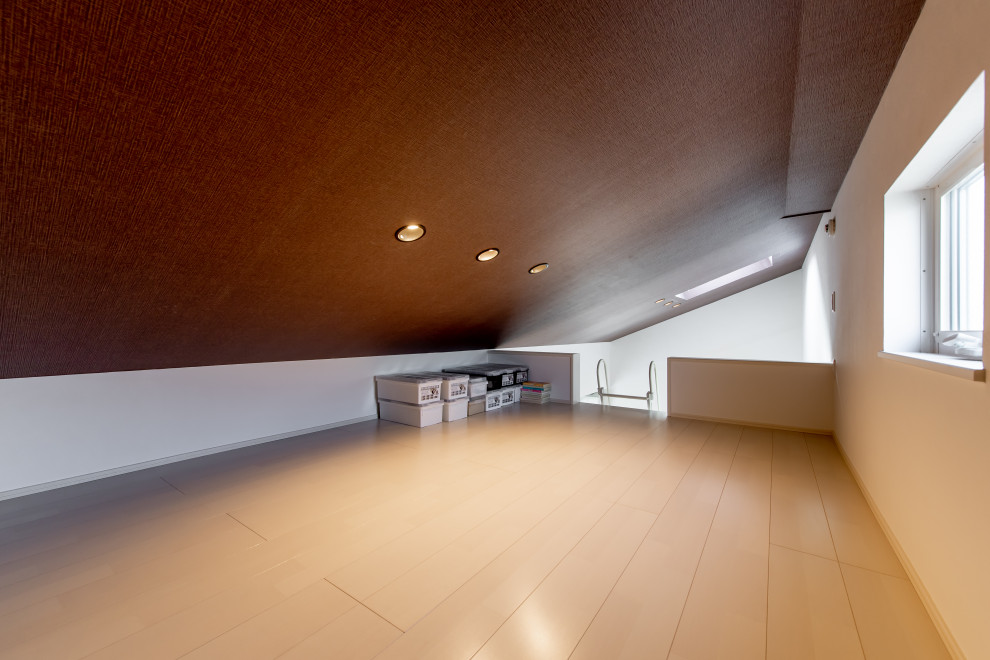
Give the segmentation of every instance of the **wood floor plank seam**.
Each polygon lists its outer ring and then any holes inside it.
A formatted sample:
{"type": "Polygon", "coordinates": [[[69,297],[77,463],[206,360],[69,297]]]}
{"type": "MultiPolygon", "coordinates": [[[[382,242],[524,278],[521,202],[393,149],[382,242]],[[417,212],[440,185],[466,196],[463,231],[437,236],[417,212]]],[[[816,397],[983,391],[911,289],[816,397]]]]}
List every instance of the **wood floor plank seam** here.
{"type": "MultiPolygon", "coordinates": [[[[186,608],[178,612],[173,613],[151,624],[145,628],[111,642],[85,656],[86,658],[103,653],[116,645],[124,643],[158,625],[163,624],[176,617],[181,616],[187,611],[232,592],[239,592],[250,588],[250,581],[274,571],[292,560],[283,560],[273,565],[252,573],[248,580],[248,586],[240,585],[233,585],[226,589],[208,595],[195,601],[186,603],[186,608]]],[[[202,642],[199,646],[204,645],[222,633],[222,632],[202,642]]],[[[187,652],[191,652],[195,649],[191,649],[187,652]]],[[[273,602],[273,606],[278,604],[273,602]]]]}
{"type": "Polygon", "coordinates": [[[186,493],[182,491],[179,487],[172,483],[163,476],[159,476],[159,479],[175,490],[184,495],[186,495],[186,493]]]}
{"type": "MultiPolygon", "coordinates": [[[[559,572],[563,570],[565,562],[575,561],[580,562],[580,556],[576,554],[580,547],[582,554],[585,550],[584,545],[586,540],[592,535],[599,536],[602,532],[597,526],[607,518],[611,518],[613,513],[616,517],[621,516],[622,511],[635,513],[639,517],[643,516],[644,512],[624,505],[620,503],[611,503],[602,519],[591,526],[581,540],[562,556],[553,569],[549,571],[540,583],[501,624],[492,636],[487,640],[473,657],[477,657],[479,653],[489,656],[494,653],[496,658],[506,657],[506,653],[492,652],[488,650],[494,639],[499,638],[499,633],[508,626],[518,628],[516,614],[529,606],[532,599],[539,593],[543,596],[543,587],[551,581],[556,583],[559,579],[559,572]]],[[[638,548],[656,519],[656,514],[645,512],[646,516],[652,519],[635,534],[639,537],[634,546],[638,548]]],[[[608,540],[613,543],[627,533],[623,526],[612,531],[614,535],[608,540]]],[[[625,552],[619,556],[625,558],[621,563],[622,569],[626,567],[634,552],[626,547],[625,552]]],[[[612,589],[620,574],[621,569],[608,578],[608,590],[612,589]]],[[[572,638],[566,641],[570,646],[572,652],[578,641],[572,638]]],[[[521,625],[526,626],[526,617],[523,616],[521,625]]],[[[513,639],[510,631],[509,640],[513,639]]],[[[622,543],[618,543],[618,547],[622,547],[622,543]]],[[[576,599],[580,602],[580,596],[576,599]]],[[[611,563],[606,560],[606,564],[611,563]]]]}
{"type": "MultiPolygon", "coordinates": [[[[421,618],[407,631],[406,635],[410,635],[417,627],[429,621],[432,613],[443,610],[451,603],[457,601],[464,590],[470,590],[474,581],[488,572],[489,568],[496,566],[502,560],[503,556],[508,556],[520,546],[531,542],[531,535],[536,533],[536,527],[516,540],[504,549],[482,569],[476,572],[474,576],[459,587],[448,594],[432,608],[431,612],[421,618]]],[[[564,547],[559,549],[559,557],[553,565],[546,567],[542,578],[532,585],[524,594],[519,597],[517,605],[513,608],[513,612],[523,604],[526,600],[553,571],[556,567],[607,514],[611,505],[604,508],[584,526],[584,531],[573,538],[569,538],[564,547]]],[[[469,657],[477,654],[497,631],[501,624],[493,627],[484,640],[479,641],[469,657]]],[[[575,495],[562,505],[561,510],[566,511],[573,507],[575,495]]],[[[382,653],[387,653],[391,647],[401,642],[403,637],[384,649],[382,653]]],[[[502,623],[510,617],[512,612],[508,612],[502,623]]],[[[403,654],[402,658],[409,657],[403,654]]]]}
{"type": "MultiPolygon", "coordinates": [[[[177,657],[183,658],[195,653],[201,649],[213,643],[234,631],[249,625],[254,621],[284,604],[299,593],[285,597],[256,612],[250,617],[223,631],[177,657]]],[[[354,602],[356,606],[359,602],[349,596],[347,597],[354,602]]]]}
{"type": "MultiPolygon", "coordinates": [[[[427,561],[430,557],[434,556],[438,553],[443,551],[444,548],[448,547],[462,537],[497,515],[507,507],[523,499],[529,494],[543,485],[543,481],[534,485],[533,487],[509,502],[498,510],[493,512],[458,536],[452,539],[447,543],[441,546],[431,553],[420,562],[427,561]]],[[[390,543],[397,542],[404,538],[400,536],[372,551],[373,552],[385,547],[390,543]]],[[[344,570],[364,558],[361,558],[349,564],[341,567],[337,570],[344,570]]],[[[368,595],[369,598],[382,589],[386,588],[391,581],[368,595]]],[[[472,497],[481,497],[487,491],[480,491],[472,497]]],[[[414,528],[405,533],[403,536],[416,532],[418,528],[414,528]]],[[[414,566],[395,577],[397,579],[415,567],[414,566]]],[[[499,484],[493,484],[488,490],[495,487],[499,484]]],[[[555,476],[560,472],[556,472],[550,477],[555,476]]],[[[569,466],[564,466],[560,471],[565,469],[569,466]]]]}
{"type": "MultiPolygon", "coordinates": [[[[397,576],[392,580],[370,594],[362,602],[373,597],[419,566],[425,563],[499,515],[508,508],[524,500],[556,477],[564,473],[606,445],[607,440],[595,444],[568,463],[561,466],[554,471],[546,474],[544,478],[526,491],[507,503],[502,507],[445,544],[437,548],[418,563],[397,576]]],[[[584,483],[576,487],[569,497],[589,484],[646,438],[645,433],[625,452],[617,456],[592,475],[587,478],[584,483]]],[[[567,502],[565,497],[561,502],[519,535],[520,538],[567,502]]],[[[489,563],[498,559],[496,555],[489,563]]],[[[496,488],[497,484],[490,487],[496,488]]]]}
{"type": "Polygon", "coordinates": [[[738,444],[736,450],[733,456],[733,460],[729,467],[726,478],[723,484],[716,507],[708,528],[708,532],[704,543],[698,557],[687,594],[681,607],[681,611],[677,624],[671,637],[671,642],[664,657],[669,659],[670,655],[673,651],[674,643],[677,638],[690,595],[694,587],[697,576],[705,550],[711,537],[711,531],[714,526],[718,513],[718,509],[721,505],[730,473],[738,455],[738,444]]]}
{"type": "MultiPolygon", "coordinates": [[[[835,562],[840,563],[838,560],[833,557],[824,556],[820,554],[797,548],[784,544],[773,542],[771,541],[769,545],[775,547],[800,553],[808,556],[835,562]]],[[[848,562],[840,562],[844,564],[848,562]]]]}
{"type": "Polygon", "coordinates": [[[529,592],[489,636],[475,651],[471,656],[472,659],[478,655],[481,651],[523,605],[540,587],[561,564],[564,560],[592,531],[596,525],[602,521],[614,507],[619,505],[614,503],[609,506],[595,522],[589,526],[576,542],[564,553],[529,592]]]}
{"type": "MultiPolygon", "coordinates": [[[[55,630],[60,631],[67,628],[78,627],[81,623],[86,621],[95,615],[87,609],[83,611],[75,613],[62,620],[55,630]]],[[[35,633],[30,633],[29,636],[22,638],[18,647],[30,646],[39,642],[43,637],[35,633]]],[[[122,608],[128,603],[130,603],[137,597],[134,593],[125,597],[123,601],[117,605],[118,610],[122,608]]],[[[237,551],[234,547],[225,550],[220,547],[220,553],[225,556],[237,551]]],[[[61,603],[61,597],[56,597],[48,600],[61,603]]],[[[20,611],[26,610],[35,606],[30,605],[20,611]]],[[[232,529],[241,529],[240,526],[236,526],[232,529]]],[[[91,649],[94,653],[100,649],[91,649]]],[[[109,578],[115,577],[112,573],[109,578]]],[[[108,609],[112,610],[113,606],[108,609]]]]}
{"type": "MultiPolygon", "coordinates": [[[[566,507],[570,499],[582,492],[596,479],[610,467],[617,463],[643,443],[649,441],[650,430],[642,434],[634,444],[630,447],[621,455],[616,457],[608,466],[604,466],[602,470],[597,474],[591,477],[584,483],[579,486],[565,498],[524,531],[514,540],[504,547],[501,551],[496,554],[486,563],[475,571],[475,575],[479,574],[490,566],[494,564],[503,556],[509,552],[529,534],[556,513],[566,507]]],[[[554,476],[561,473],[598,449],[605,444],[604,442],[596,446],[550,477],[547,481],[554,476]]],[[[435,610],[454,594],[455,589],[443,599],[432,607],[430,611],[435,610]]],[[[533,490],[529,491],[531,493],[545,484],[535,486],[533,490]]],[[[427,612],[418,620],[421,620],[430,614],[427,612]]],[[[604,517],[608,510],[606,510],[598,520],[604,517]]],[[[589,532],[594,526],[597,522],[589,526],[589,532]]],[[[571,547],[575,547],[581,541],[579,540],[571,547]]],[[[565,552],[560,561],[568,554],[565,552]]],[[[540,586],[537,584],[533,591],[540,586]]],[[[453,545],[454,541],[446,547],[453,545]]],[[[440,550],[432,556],[439,554],[440,550]]],[[[380,591],[384,590],[387,587],[383,587],[380,591]]],[[[546,574],[552,573],[553,569],[546,574]]],[[[520,605],[525,601],[525,597],[520,605]]],[[[497,630],[492,633],[493,636],[497,630]]],[[[465,583],[459,586],[464,586],[465,583]]]]}
{"type": "MultiPolygon", "coordinates": [[[[3,600],[0,600],[0,610],[6,617],[35,606],[40,602],[53,599],[60,600],[67,595],[78,591],[78,590],[86,588],[95,582],[86,582],[82,584],[56,593],[41,599],[28,602],[21,606],[10,609],[3,608],[3,600]]],[[[128,568],[124,573],[132,573],[143,567],[154,562],[163,560],[161,557],[150,557],[128,568]]],[[[119,579],[121,573],[116,573],[111,570],[108,574],[101,577],[96,581],[103,579],[114,578],[119,579]]],[[[200,544],[195,543],[183,549],[198,547],[200,544]]],[[[221,515],[216,518],[222,518],[225,516],[221,515]]]]}
{"type": "MultiPolygon", "coordinates": [[[[567,658],[570,658],[580,644],[594,620],[599,614],[613,592],[616,585],[622,578],[636,554],[646,541],[650,530],[649,529],[640,541],[636,548],[630,555],[624,566],[618,575],[615,581],[603,599],[595,613],[591,618],[569,654],[567,658]]],[[[637,508],[636,510],[655,516],[654,525],[660,515],[637,508]]],[[[616,502],[611,506],[619,506],[616,502]]],[[[631,509],[637,507],[627,507],[631,509]]],[[[624,507],[629,505],[620,505],[624,507]]]]}
{"type": "MultiPolygon", "coordinates": [[[[595,475],[589,476],[585,482],[579,485],[544,515],[534,522],[510,543],[475,572],[475,575],[494,563],[527,535],[567,504],[568,500],[586,488],[599,476],[642,443],[647,441],[648,432],[642,435],[636,442],[623,453],[612,460],[609,464],[602,467],[595,475]]],[[[422,565],[456,543],[510,506],[521,501],[546,484],[552,479],[578,464],[583,460],[605,445],[605,441],[594,446],[571,462],[550,475],[542,482],[537,484],[531,489],[509,504],[500,511],[493,514],[432,554],[417,565],[422,565]]],[[[402,577],[400,576],[368,597],[370,598],[382,591],[402,577]]],[[[411,568],[404,575],[415,569],[411,568]]],[[[438,602],[433,609],[439,606],[438,602]]]]}
{"type": "MultiPolygon", "coordinates": [[[[629,484],[616,499],[617,502],[622,500],[629,491],[642,475],[646,473],[654,463],[664,455],[679,438],[691,425],[688,423],[682,425],[680,429],[674,432],[673,436],[651,461],[645,464],[643,468],[636,477],[629,480],[629,484]]],[[[626,506],[633,506],[633,508],[639,508],[632,505],[626,504],[626,506]]],[[[645,439],[649,433],[642,438],[645,439]]],[[[714,432],[714,427],[711,432],[714,432]]]]}
{"type": "MultiPolygon", "coordinates": [[[[132,546],[135,539],[128,539],[122,530],[119,535],[123,538],[116,538],[113,534],[107,535],[112,542],[104,545],[98,545],[94,548],[84,546],[84,551],[69,557],[62,557],[68,551],[61,547],[53,549],[60,559],[49,562],[47,570],[39,567],[23,578],[10,580],[0,580],[0,587],[13,588],[19,583],[29,580],[38,580],[59,571],[77,570],[80,565],[89,562],[96,562],[118,551],[118,544],[128,540],[132,546]]],[[[206,525],[212,517],[204,517],[187,520],[176,521],[176,526],[181,530],[196,523],[206,525]]],[[[165,534],[157,532],[138,541],[138,545],[145,544],[150,546],[153,542],[162,538],[165,534]]],[[[27,558],[29,566],[36,566],[36,563],[44,553],[40,553],[27,558]]],[[[0,564],[0,573],[4,572],[5,567],[0,564]]],[[[76,549],[82,544],[71,544],[76,549]]],[[[170,528],[169,532],[174,534],[176,530],[170,528]]]]}
{"type": "MultiPolygon", "coordinates": [[[[671,496],[658,513],[656,513],[654,522],[633,553],[631,553],[629,558],[612,587],[606,595],[595,614],[588,623],[583,632],[568,657],[569,659],[574,654],[594,622],[595,618],[600,614],[606,603],[612,595],[616,586],[625,574],[636,555],[640,550],[649,537],[650,532],[660,519],[669,502],[673,498],[673,494],[681,484],[693,465],[696,463],[704,448],[704,444],[697,454],[692,459],[684,473],[678,481],[677,485],[672,492],[671,496]]],[[[706,438],[705,443],[709,440],[714,433],[717,426],[714,426],[711,430],[706,438]]],[[[695,568],[697,571],[697,563],[700,563],[701,553],[699,553],[695,568]]],[[[709,525],[709,532],[711,527],[711,522],[709,525]]],[[[715,520],[713,514],[712,522],[715,520]]],[[[723,491],[724,489],[724,480],[723,482],[723,491]]],[[[648,511],[646,513],[653,513],[648,511]]]]}
{"type": "Polygon", "coordinates": [[[236,517],[233,513],[229,512],[225,512],[225,515],[229,517],[234,521],[262,539],[262,541],[267,542],[271,540],[267,538],[259,532],[248,525],[243,521],[236,517]]]}
{"type": "Polygon", "coordinates": [[[389,625],[404,634],[406,631],[395,623],[391,621],[381,613],[377,611],[366,603],[349,593],[340,586],[332,582],[328,577],[324,577],[323,580],[355,601],[359,606],[363,607],[385,622],[389,625]]]}
{"type": "MultiPolygon", "coordinates": [[[[802,439],[808,452],[812,465],[813,473],[815,481],[825,514],[826,523],[836,556],[836,562],[841,566],[841,562],[837,547],[835,545],[835,537],[832,531],[832,525],[828,511],[824,506],[824,502],[821,491],[821,485],[818,472],[816,468],[814,459],[811,455],[810,449],[807,445],[807,438],[806,434],[802,434],[802,439]]],[[[852,608],[852,601],[850,597],[849,589],[845,575],[840,571],[840,576],[842,580],[844,591],[851,610],[853,623],[863,656],[866,657],[866,651],[860,629],[860,623],[855,615],[855,611],[852,608]]]]}

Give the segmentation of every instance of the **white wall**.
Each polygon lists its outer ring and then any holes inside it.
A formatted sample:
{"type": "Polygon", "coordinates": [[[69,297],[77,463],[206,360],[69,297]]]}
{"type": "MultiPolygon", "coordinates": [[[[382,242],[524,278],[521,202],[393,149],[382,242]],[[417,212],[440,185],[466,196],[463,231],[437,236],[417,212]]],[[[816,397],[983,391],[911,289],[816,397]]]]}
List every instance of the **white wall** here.
{"type": "Polygon", "coordinates": [[[84,480],[85,475],[101,474],[184,455],[209,452],[222,448],[376,417],[373,376],[378,374],[431,369],[487,361],[487,350],[461,352],[232,365],[0,380],[0,497],[29,492],[46,483],[84,480]]]}
{"type": "Polygon", "coordinates": [[[826,363],[671,358],[668,362],[669,378],[668,415],[820,433],[831,433],[833,424],[834,369],[832,364],[826,363]]]}
{"type": "Polygon", "coordinates": [[[599,398],[587,396],[597,391],[597,384],[595,372],[598,360],[604,358],[611,370],[610,358],[612,343],[608,342],[598,342],[596,343],[572,344],[519,348],[515,347],[498,350],[515,351],[573,353],[579,355],[579,375],[577,385],[579,396],[578,400],[587,403],[597,403],[599,398]]]}
{"type": "MultiPolygon", "coordinates": [[[[804,281],[803,303],[804,307],[803,340],[804,361],[813,362],[833,362],[835,315],[831,311],[831,283],[834,279],[830,270],[832,262],[819,253],[828,243],[820,226],[819,236],[813,242],[801,271],[804,281]]],[[[824,218],[823,222],[832,217],[830,214],[824,218]]]]}
{"type": "MultiPolygon", "coordinates": [[[[680,357],[791,361],[804,361],[804,278],[799,270],[611,342],[608,362],[611,390],[616,393],[643,396],[648,389],[648,366],[651,360],[656,361],[659,383],[659,399],[661,410],[667,407],[667,357],[680,357]]],[[[645,402],[626,402],[616,399],[613,404],[646,409],[645,402]]]]}
{"type": "Polygon", "coordinates": [[[990,3],[985,0],[927,0],[833,207],[838,223],[835,237],[826,239],[819,230],[812,254],[827,278],[826,287],[838,291],[834,333],[837,363],[836,436],[922,590],[966,658],[990,658],[990,569],[990,527],[987,523],[990,506],[990,386],[879,358],[883,340],[884,195],[977,76],[990,67],[990,3]]]}
{"type": "Polygon", "coordinates": [[[524,365],[529,367],[529,380],[550,383],[550,401],[571,404],[576,403],[579,399],[576,374],[579,378],[580,365],[580,355],[574,352],[533,351],[510,349],[488,351],[488,362],[515,365],[524,365]]]}

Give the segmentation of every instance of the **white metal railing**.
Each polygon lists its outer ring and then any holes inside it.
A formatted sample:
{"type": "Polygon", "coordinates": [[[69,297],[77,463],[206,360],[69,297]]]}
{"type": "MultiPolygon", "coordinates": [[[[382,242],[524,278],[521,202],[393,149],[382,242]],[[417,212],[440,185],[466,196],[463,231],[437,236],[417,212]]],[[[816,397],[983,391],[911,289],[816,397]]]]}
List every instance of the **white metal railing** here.
{"type": "Polygon", "coordinates": [[[606,402],[606,398],[616,398],[634,400],[644,400],[647,404],[648,410],[652,412],[652,402],[658,386],[658,380],[655,362],[651,361],[648,367],[648,383],[649,389],[645,396],[640,396],[617,394],[608,392],[609,386],[607,368],[604,358],[598,361],[596,368],[597,392],[603,406],[606,402]],[[605,386],[603,387],[601,381],[602,370],[604,370],[605,380],[605,386]]]}

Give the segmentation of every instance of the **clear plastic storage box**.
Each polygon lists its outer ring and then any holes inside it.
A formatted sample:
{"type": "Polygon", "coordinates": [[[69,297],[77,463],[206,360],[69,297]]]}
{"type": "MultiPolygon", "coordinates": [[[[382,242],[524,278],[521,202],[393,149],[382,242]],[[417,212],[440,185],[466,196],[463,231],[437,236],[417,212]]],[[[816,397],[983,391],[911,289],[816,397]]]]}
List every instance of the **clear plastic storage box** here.
{"type": "Polygon", "coordinates": [[[381,399],[378,403],[379,407],[379,415],[381,419],[416,427],[423,427],[439,423],[443,420],[444,404],[439,402],[418,405],[381,399]]]}
{"type": "Polygon", "coordinates": [[[468,398],[460,398],[455,400],[442,402],[443,410],[442,418],[444,422],[450,422],[466,418],[468,413],[468,398]]]}
{"type": "Polygon", "coordinates": [[[479,364],[447,368],[442,371],[448,373],[454,373],[467,374],[471,376],[476,376],[485,377],[488,382],[488,391],[514,384],[515,380],[515,374],[514,370],[503,365],[479,364]]]}
{"type": "Polygon", "coordinates": [[[486,412],[486,396],[483,395],[479,397],[470,399],[468,403],[467,413],[469,416],[484,413],[486,412]]]}
{"type": "Polygon", "coordinates": [[[470,377],[469,382],[469,398],[483,397],[488,390],[488,382],[486,378],[478,376],[476,377],[470,377]]]}

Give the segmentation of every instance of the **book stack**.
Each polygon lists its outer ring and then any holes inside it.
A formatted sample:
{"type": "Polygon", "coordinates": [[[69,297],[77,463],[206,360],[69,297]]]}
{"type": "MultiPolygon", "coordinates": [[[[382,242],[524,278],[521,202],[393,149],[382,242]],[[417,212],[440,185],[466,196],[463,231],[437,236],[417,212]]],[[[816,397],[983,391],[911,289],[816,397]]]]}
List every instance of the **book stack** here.
{"type": "Polygon", "coordinates": [[[539,382],[527,381],[522,384],[521,393],[521,401],[530,403],[545,404],[550,401],[551,384],[548,382],[539,382]]]}

